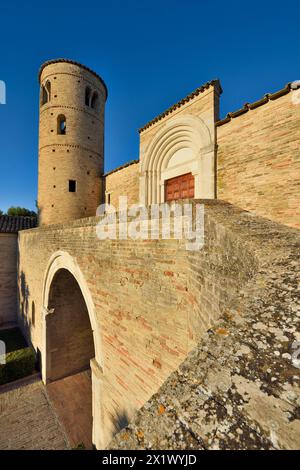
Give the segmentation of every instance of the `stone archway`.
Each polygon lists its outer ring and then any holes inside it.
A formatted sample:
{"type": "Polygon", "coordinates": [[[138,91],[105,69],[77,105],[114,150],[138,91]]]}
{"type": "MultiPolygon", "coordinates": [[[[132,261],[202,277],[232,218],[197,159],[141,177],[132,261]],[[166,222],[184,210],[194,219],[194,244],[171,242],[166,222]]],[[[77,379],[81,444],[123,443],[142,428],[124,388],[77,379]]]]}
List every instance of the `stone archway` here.
{"type": "MultiPolygon", "coordinates": [[[[103,373],[101,339],[92,298],[83,275],[77,263],[68,253],[59,251],[51,257],[45,274],[43,292],[43,313],[42,376],[44,383],[48,384],[49,390],[63,391],[59,399],[62,404],[66,397],[66,389],[74,382],[74,393],[78,386],[78,380],[84,394],[90,393],[91,400],[86,405],[91,407],[91,429],[86,431],[91,433],[91,441],[96,448],[103,448],[102,409],[101,396],[103,373]],[[90,373],[90,391],[87,387],[86,373],[90,373]]],[[[68,399],[72,400],[78,399],[78,390],[77,395],[72,397],[72,391],[68,399]]],[[[79,405],[81,411],[85,405],[83,400],[79,405]]],[[[83,413],[89,413],[86,408],[83,413]]]]}
{"type": "Polygon", "coordinates": [[[193,175],[195,182],[195,198],[206,198],[210,199],[215,197],[215,159],[214,138],[205,122],[199,117],[189,115],[182,117],[176,117],[167,122],[160,131],[156,133],[146,149],[145,154],[141,162],[140,185],[140,202],[145,205],[165,202],[165,182],[169,179],[190,173],[193,175]]]}

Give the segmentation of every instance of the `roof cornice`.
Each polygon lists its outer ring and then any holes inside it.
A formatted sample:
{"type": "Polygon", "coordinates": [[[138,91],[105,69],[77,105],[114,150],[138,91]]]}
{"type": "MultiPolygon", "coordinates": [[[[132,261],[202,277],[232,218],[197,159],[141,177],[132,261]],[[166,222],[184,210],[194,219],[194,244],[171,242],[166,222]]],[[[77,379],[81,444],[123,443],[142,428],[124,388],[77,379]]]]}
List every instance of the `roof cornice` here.
{"type": "Polygon", "coordinates": [[[174,111],[190,101],[195,97],[202,93],[210,87],[213,86],[217,87],[220,95],[223,91],[219,79],[215,79],[210,81],[199,87],[191,93],[187,95],[187,96],[176,103],[160,114],[150,121],[145,125],[139,129],[139,133],[141,133],[174,111]]]}
{"type": "Polygon", "coordinates": [[[17,233],[21,230],[29,229],[37,227],[37,218],[32,216],[16,216],[2,215],[0,218],[0,233],[8,234],[11,233],[17,233]]]}
{"type": "Polygon", "coordinates": [[[45,67],[52,64],[59,63],[66,63],[75,65],[80,67],[89,72],[93,75],[101,82],[105,89],[107,99],[108,93],[107,87],[104,81],[98,74],[88,67],[84,65],[79,62],[72,60],[63,58],[59,58],[57,59],[52,59],[47,61],[42,64],[39,70],[38,77],[40,83],[40,81],[42,72],[45,67]]]}
{"type": "Polygon", "coordinates": [[[252,110],[264,105],[270,101],[273,101],[287,94],[294,89],[300,88],[300,82],[294,82],[290,82],[283,88],[273,93],[269,93],[265,94],[262,98],[254,102],[250,103],[245,103],[243,107],[233,112],[229,112],[226,117],[216,123],[216,126],[219,127],[229,122],[233,119],[241,115],[246,113],[250,110],[252,110]]]}

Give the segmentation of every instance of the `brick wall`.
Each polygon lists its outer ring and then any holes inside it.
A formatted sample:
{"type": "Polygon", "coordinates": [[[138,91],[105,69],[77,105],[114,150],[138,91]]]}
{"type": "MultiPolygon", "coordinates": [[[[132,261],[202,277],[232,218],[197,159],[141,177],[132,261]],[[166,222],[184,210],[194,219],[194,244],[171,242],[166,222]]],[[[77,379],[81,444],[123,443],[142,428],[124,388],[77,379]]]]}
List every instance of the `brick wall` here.
{"type": "Polygon", "coordinates": [[[8,234],[0,233],[0,254],[1,258],[0,265],[0,325],[3,324],[16,321],[17,305],[17,234],[8,234]]]}
{"type": "Polygon", "coordinates": [[[217,128],[217,140],[218,144],[217,161],[217,194],[219,198],[230,202],[257,214],[290,226],[300,227],[299,189],[300,179],[300,105],[293,104],[292,97],[293,91],[285,95],[256,108],[244,114],[217,128]]]}
{"type": "MultiPolygon", "coordinates": [[[[98,327],[96,333],[102,338],[103,388],[101,399],[104,411],[103,423],[109,440],[115,430],[115,424],[120,416],[132,416],[158,388],[170,373],[177,368],[202,335],[226,307],[230,300],[255,272],[257,261],[254,250],[239,238],[238,222],[241,212],[229,207],[225,224],[222,215],[217,217],[217,209],[224,204],[215,200],[206,204],[206,228],[205,247],[200,251],[186,251],[185,240],[97,240],[96,233],[97,218],[82,219],[63,225],[55,225],[27,231],[19,234],[20,260],[19,268],[21,312],[19,317],[20,323],[36,348],[42,349],[42,294],[46,268],[52,254],[58,250],[67,251],[78,265],[87,284],[95,306],[98,327]],[[34,327],[31,320],[31,306],[33,301],[36,306],[36,319],[34,327]]],[[[64,355],[63,346],[60,352],[64,355]]]]}
{"type": "MultiPolygon", "coordinates": [[[[108,449],[130,450],[134,449],[195,450],[217,450],[300,449],[300,417],[298,412],[300,396],[299,371],[295,352],[299,334],[299,319],[300,303],[298,282],[300,267],[299,245],[300,235],[298,230],[257,217],[250,213],[240,212],[233,225],[232,210],[230,206],[217,204],[214,216],[219,219],[220,225],[215,225],[220,233],[220,226],[235,232],[235,239],[238,244],[236,257],[240,256],[242,239],[247,250],[251,246],[252,252],[258,260],[259,267],[249,281],[232,300],[223,314],[205,334],[187,358],[133,418],[129,425],[108,445],[108,449]]],[[[234,259],[231,266],[224,264],[224,276],[234,269],[234,259]]]]}
{"type": "Polygon", "coordinates": [[[129,165],[117,171],[108,174],[105,178],[105,200],[107,204],[109,202],[117,208],[118,208],[119,200],[119,196],[128,196],[128,205],[134,204],[139,202],[139,162],[129,165]]]}

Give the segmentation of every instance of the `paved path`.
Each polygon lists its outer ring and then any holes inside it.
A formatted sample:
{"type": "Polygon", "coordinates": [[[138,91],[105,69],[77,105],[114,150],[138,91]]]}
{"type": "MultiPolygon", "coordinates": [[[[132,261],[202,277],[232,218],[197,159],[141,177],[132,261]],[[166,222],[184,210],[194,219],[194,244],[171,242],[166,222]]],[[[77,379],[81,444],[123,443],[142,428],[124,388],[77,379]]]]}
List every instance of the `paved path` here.
{"type": "Polygon", "coordinates": [[[55,409],[60,421],[63,425],[72,448],[74,448],[83,443],[86,449],[92,449],[92,390],[90,369],[89,370],[67,377],[51,383],[46,386],[47,391],[49,398],[55,409]]]}
{"type": "Polygon", "coordinates": [[[39,378],[35,378],[33,382],[20,384],[18,388],[13,385],[10,387],[0,388],[0,450],[13,450],[30,449],[34,450],[41,449],[59,450],[71,448],[67,436],[48,397],[44,386],[39,378]]]}

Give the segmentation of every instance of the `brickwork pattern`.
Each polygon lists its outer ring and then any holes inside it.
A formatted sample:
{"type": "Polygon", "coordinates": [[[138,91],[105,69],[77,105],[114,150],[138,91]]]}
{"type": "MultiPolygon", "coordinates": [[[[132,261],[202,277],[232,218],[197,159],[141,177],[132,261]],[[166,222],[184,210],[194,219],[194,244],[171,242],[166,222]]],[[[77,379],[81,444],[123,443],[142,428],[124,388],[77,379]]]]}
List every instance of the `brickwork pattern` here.
{"type": "Polygon", "coordinates": [[[27,231],[20,234],[19,245],[20,251],[19,275],[25,285],[26,300],[22,299],[23,292],[20,288],[20,301],[30,305],[34,300],[36,307],[36,322],[33,328],[30,310],[19,316],[21,326],[36,348],[42,349],[42,294],[46,268],[53,253],[58,250],[67,251],[74,259],[80,268],[87,283],[95,305],[98,328],[103,350],[103,386],[102,399],[104,410],[104,425],[109,434],[113,434],[120,416],[131,416],[157,389],[171,372],[176,369],[201,336],[220,315],[230,300],[255,271],[257,262],[242,242],[236,239],[236,234],[224,229],[222,221],[214,219],[215,207],[207,202],[206,207],[206,245],[201,251],[187,252],[184,240],[98,240],[96,236],[96,218],[88,218],[61,225],[55,225],[27,231]]]}
{"type": "Polygon", "coordinates": [[[61,425],[51,404],[48,399],[45,388],[39,379],[31,383],[25,384],[16,388],[12,387],[5,391],[0,390],[0,450],[65,450],[70,448],[65,432],[61,425]]]}
{"type": "Polygon", "coordinates": [[[110,199],[110,204],[114,205],[117,210],[119,203],[119,196],[127,196],[128,200],[128,205],[139,203],[139,163],[134,163],[120,170],[107,175],[105,178],[105,193],[106,195],[105,200],[107,204],[110,199]]]}
{"type": "Polygon", "coordinates": [[[300,228],[299,190],[300,178],[300,104],[293,103],[293,95],[296,91],[291,92],[277,99],[244,114],[217,128],[217,141],[218,145],[217,158],[217,197],[257,214],[287,225],[300,228]]]}
{"type": "Polygon", "coordinates": [[[242,212],[235,228],[227,207],[220,208],[219,216],[225,226],[231,225],[230,230],[235,230],[237,240],[252,247],[252,254],[260,261],[256,273],[229,304],[221,318],[208,330],[188,357],[135,416],[131,423],[108,445],[108,449],[200,449],[246,450],[261,449],[300,449],[300,419],[299,415],[300,397],[299,369],[295,360],[298,356],[294,345],[299,339],[300,313],[299,272],[300,268],[299,245],[299,231],[242,212]]]}

